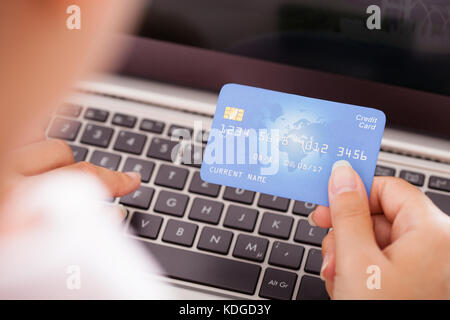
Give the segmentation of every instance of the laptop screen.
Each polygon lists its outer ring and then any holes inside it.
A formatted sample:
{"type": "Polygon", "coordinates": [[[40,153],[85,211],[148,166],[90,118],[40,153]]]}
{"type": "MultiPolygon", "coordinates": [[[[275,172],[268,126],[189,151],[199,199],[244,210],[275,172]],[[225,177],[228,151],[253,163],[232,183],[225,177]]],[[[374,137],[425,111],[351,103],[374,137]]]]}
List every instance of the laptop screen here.
{"type": "Polygon", "coordinates": [[[134,49],[141,52],[131,54],[123,69],[125,73],[211,90],[217,90],[226,82],[236,82],[250,84],[271,89],[380,108],[388,115],[388,126],[450,137],[448,121],[440,123],[442,117],[450,119],[450,3],[446,0],[422,0],[410,1],[388,0],[233,0],[220,1],[201,0],[153,0],[147,4],[134,49]],[[184,56],[188,65],[179,66],[179,76],[172,70],[164,70],[182,63],[184,56]],[[142,57],[153,57],[158,54],[165,55],[164,61],[147,60],[142,57]],[[388,96],[382,98],[377,97],[381,93],[388,96]],[[179,54],[170,55],[177,50],[179,54]]]}

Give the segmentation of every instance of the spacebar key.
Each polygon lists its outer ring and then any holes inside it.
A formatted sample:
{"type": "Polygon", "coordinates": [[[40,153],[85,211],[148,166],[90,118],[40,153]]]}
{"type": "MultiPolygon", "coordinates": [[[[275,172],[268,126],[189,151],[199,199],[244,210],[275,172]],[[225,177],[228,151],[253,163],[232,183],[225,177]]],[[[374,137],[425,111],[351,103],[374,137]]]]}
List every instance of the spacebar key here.
{"type": "Polygon", "coordinates": [[[254,294],[261,268],[256,265],[200,253],[180,249],[152,243],[148,242],[143,242],[145,246],[153,255],[160,264],[168,277],[229,290],[247,294],[254,294]]]}

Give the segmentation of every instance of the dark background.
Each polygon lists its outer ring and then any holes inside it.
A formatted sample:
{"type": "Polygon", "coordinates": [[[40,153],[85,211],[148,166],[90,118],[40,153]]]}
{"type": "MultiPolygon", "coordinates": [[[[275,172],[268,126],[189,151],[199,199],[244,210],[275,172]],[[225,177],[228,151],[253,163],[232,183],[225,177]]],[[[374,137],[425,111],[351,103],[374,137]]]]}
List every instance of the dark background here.
{"type": "Polygon", "coordinates": [[[292,1],[272,0],[230,0],[222,1],[200,0],[155,0],[148,3],[133,49],[124,66],[124,73],[215,91],[228,82],[236,82],[320,98],[380,108],[387,114],[389,126],[423,132],[450,138],[449,121],[450,115],[450,2],[446,0],[403,1],[395,0],[301,0],[292,1]],[[382,9],[382,30],[368,30],[366,26],[366,7],[377,3],[382,9]]]}

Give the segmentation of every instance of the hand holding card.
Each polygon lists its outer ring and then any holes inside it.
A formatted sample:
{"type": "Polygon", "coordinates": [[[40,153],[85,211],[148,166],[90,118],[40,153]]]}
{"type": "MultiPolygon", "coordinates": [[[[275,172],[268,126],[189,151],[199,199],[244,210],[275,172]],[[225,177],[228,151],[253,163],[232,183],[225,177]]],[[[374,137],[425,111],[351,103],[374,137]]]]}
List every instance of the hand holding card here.
{"type": "Polygon", "coordinates": [[[235,84],[227,84],[222,89],[219,97],[208,143],[205,150],[201,171],[201,178],[208,182],[265,193],[292,199],[328,206],[327,186],[333,164],[340,160],[347,160],[361,177],[368,193],[370,192],[385,122],[385,113],[375,109],[316,99],[235,84]]]}

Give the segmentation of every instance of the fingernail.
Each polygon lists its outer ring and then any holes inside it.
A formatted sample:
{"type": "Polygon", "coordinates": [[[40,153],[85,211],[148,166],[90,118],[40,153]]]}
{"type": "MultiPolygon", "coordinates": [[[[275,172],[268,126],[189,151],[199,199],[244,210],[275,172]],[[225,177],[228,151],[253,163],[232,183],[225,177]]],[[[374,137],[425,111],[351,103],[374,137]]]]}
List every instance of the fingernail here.
{"type": "Polygon", "coordinates": [[[320,277],[324,282],[325,280],[325,279],[323,275],[323,273],[326,268],[328,264],[328,254],[325,254],[324,258],[323,259],[322,265],[320,273],[320,277]]]}
{"type": "Polygon", "coordinates": [[[317,226],[313,219],[313,217],[312,217],[314,212],[311,212],[308,216],[308,223],[312,226],[314,227],[317,226]]]}
{"type": "Polygon", "coordinates": [[[332,170],[331,179],[332,179],[331,192],[334,196],[345,192],[352,191],[356,190],[356,180],[354,172],[349,162],[345,160],[341,160],[334,163],[332,170]]]}
{"type": "Polygon", "coordinates": [[[120,215],[122,220],[125,220],[128,214],[128,211],[127,210],[123,205],[119,204],[115,206],[117,207],[116,208],[120,211],[120,215]]]}
{"type": "Polygon", "coordinates": [[[139,180],[139,181],[141,180],[141,176],[138,172],[134,172],[130,171],[132,172],[125,172],[125,174],[134,180],[139,180]]]}
{"type": "Polygon", "coordinates": [[[113,210],[117,212],[119,215],[121,221],[125,220],[128,214],[128,212],[126,208],[122,205],[120,204],[108,203],[106,202],[101,204],[104,206],[109,210],[113,210]]]}

